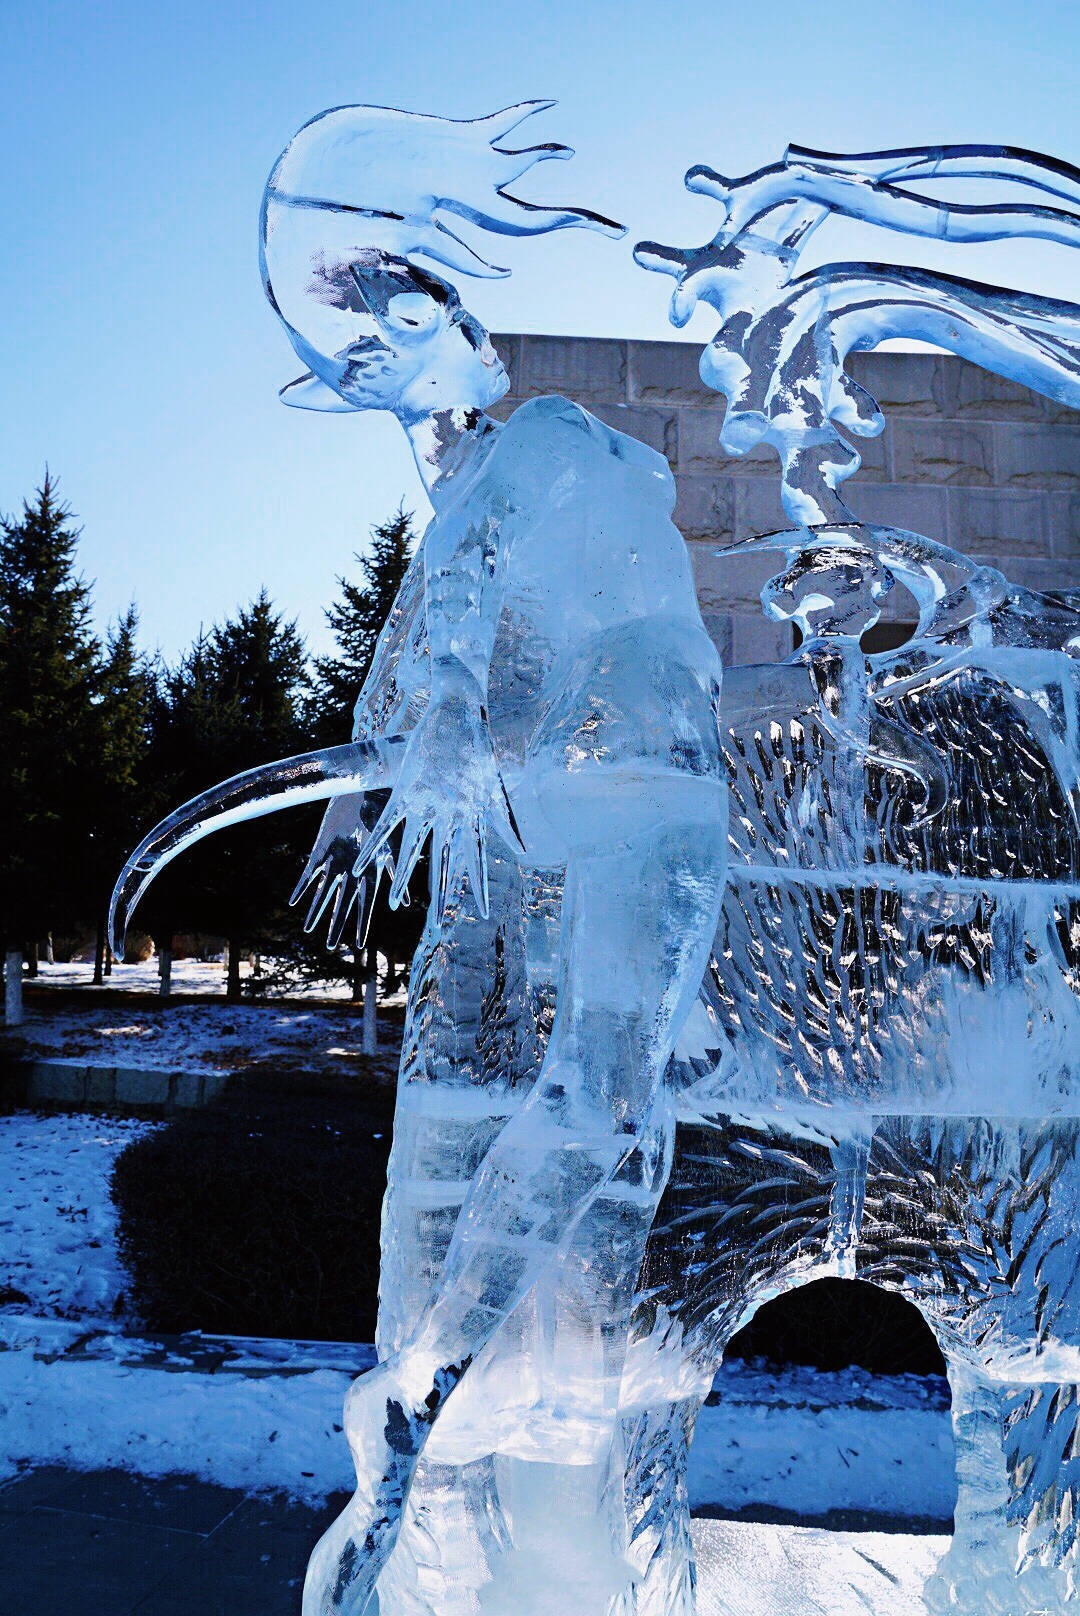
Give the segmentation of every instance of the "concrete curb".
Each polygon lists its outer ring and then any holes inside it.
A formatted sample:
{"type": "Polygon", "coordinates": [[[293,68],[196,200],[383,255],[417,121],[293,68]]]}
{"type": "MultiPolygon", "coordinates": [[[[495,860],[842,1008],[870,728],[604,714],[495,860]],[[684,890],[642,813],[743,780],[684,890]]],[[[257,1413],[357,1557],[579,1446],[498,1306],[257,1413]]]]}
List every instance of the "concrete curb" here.
{"type": "Polygon", "coordinates": [[[228,1072],[175,1071],[159,1069],[75,1063],[51,1060],[16,1060],[9,1064],[22,1105],[100,1108],[123,1111],[155,1111],[167,1116],[176,1111],[204,1106],[221,1093],[228,1079],[228,1072]]]}
{"type": "Polygon", "coordinates": [[[176,1335],[136,1335],[110,1329],[108,1325],[46,1318],[0,1310],[0,1351],[29,1351],[40,1362],[107,1361],[129,1368],[156,1369],[171,1373],[234,1374],[255,1378],[268,1375],[285,1376],[330,1371],[356,1375],[376,1364],[376,1352],[371,1344],[207,1335],[198,1330],[176,1335]]]}

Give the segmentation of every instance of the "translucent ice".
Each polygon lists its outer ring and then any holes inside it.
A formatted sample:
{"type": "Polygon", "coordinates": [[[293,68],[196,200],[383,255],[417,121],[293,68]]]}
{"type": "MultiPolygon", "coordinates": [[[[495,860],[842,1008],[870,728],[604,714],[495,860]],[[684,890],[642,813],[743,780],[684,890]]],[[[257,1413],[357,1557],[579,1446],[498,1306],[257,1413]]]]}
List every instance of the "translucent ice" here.
{"type": "Polygon", "coordinates": [[[701,357],[701,378],[728,398],[721,440],[729,453],[741,454],[764,441],[782,457],[784,510],[792,521],[815,524],[853,519],[835,489],[858,469],[860,458],[839,429],[868,438],[881,432],[885,420],[875,401],[843,371],[847,355],[893,337],[926,339],[1072,406],[1080,404],[1080,315],[1075,305],[902,265],[852,262],[828,263],[797,273],[805,242],[833,215],[845,215],[885,229],[967,244],[1025,235],[1080,246],[1080,171],[1054,159],[1008,147],[963,145],[842,156],[790,146],[781,162],[733,180],[702,164],[687,172],[686,188],[716,200],[724,211],[723,225],[709,244],[688,250],[642,241],[634,251],[640,265],[675,276],[678,283],[670,304],[673,323],[684,326],[700,301],[720,313],[722,326],[701,357]],[[972,178],[1011,183],[1070,204],[945,202],[911,187],[972,178]]]}
{"type": "Polygon", "coordinates": [[[355,1382],[345,1413],[358,1490],[312,1555],[304,1616],[488,1616],[693,1616],[694,1580],[684,1468],[699,1407],[730,1337],[766,1298],[825,1273],[855,1275],[904,1292],[930,1319],[949,1361],[960,1477],[956,1538],[924,1594],[932,1609],[990,1616],[1060,1610],[1073,1598],[1078,1506],[1080,1015],[1080,611],[1065,595],[1035,595],[930,538],[857,522],[835,491],[858,459],[837,431],[879,431],[881,411],[842,372],[847,352],[893,334],[930,337],[1066,402],[1079,402],[1077,308],[893,265],[828,265],[795,277],[799,246],[830,213],[959,242],[1021,233],[1080,243],[1080,174],[1035,154],[973,147],[836,157],[803,151],[738,182],[700,168],[689,179],[727,210],[717,239],[693,253],[643,244],[640,261],[676,274],[675,320],[702,298],[722,315],[702,374],[729,397],[723,440],[734,451],[767,441],[779,452],[792,531],[755,542],[779,553],[762,607],[804,635],[787,664],[721,675],[699,615],[666,461],[562,398],[531,399],[502,426],[485,413],[507,384],[488,336],[430,264],[482,275],[493,268],[445,219],[510,236],[569,225],[615,229],[586,210],[536,210],[504,187],[554,147],[511,153],[495,145],[536,103],[466,125],[372,108],[339,108],[307,124],[273,169],[263,215],[266,291],[307,371],[282,397],[310,409],[393,411],[409,436],[435,512],[382,636],[349,746],[265,767],[178,810],[137,849],[117,889],[121,922],[162,863],[220,824],[310,798],[334,798],[296,894],[337,940],[354,911],[361,936],[375,881],[386,874],[396,899],[430,838],[434,891],[411,982],[383,1234],[378,1369],[355,1382]],[[1051,203],[948,207],[910,187],[978,174],[1037,188],[1051,203]],[[866,657],[859,639],[898,584],[916,601],[916,634],[896,651],[866,657]]]}
{"type": "Polygon", "coordinates": [[[727,676],[721,725],[731,797],[728,887],[702,1011],[680,1051],[695,1109],[650,1238],[635,1324],[655,1333],[657,1305],[689,1356],[710,1364],[761,1300],[827,1271],[900,1289],[932,1323],[949,1364],[960,1483],[954,1541],[923,1594],[930,1610],[1014,1616],[1062,1610],[1076,1597],[1077,1411],[1080,1347],[1076,1220],[1080,1100],[1080,599],[1033,593],[927,537],[857,522],[835,491],[859,462],[837,428],[870,435],[884,424],[877,406],[842,371],[847,353],[891,335],[928,338],[1075,407],[1080,401],[1080,308],[896,265],[826,264],[796,276],[797,255],[809,231],[838,211],[878,225],[966,242],[1027,233],[1077,245],[1080,214],[1052,205],[947,206],[908,189],[914,181],[979,176],[1019,182],[1077,207],[1080,175],[1064,163],[1009,149],[971,147],[834,157],[791,148],[784,162],[739,181],[692,169],[687,184],[724,203],[728,219],[712,244],[688,254],[644,243],[638,260],[677,275],[672,317],[680,324],[700,297],[724,320],[702,360],[702,377],[729,399],[721,439],[735,453],[765,440],[781,457],[785,506],[801,527],[755,542],[783,556],[761,599],[767,615],[796,624],[803,642],[784,667],[738,669],[727,676]],[[866,657],[859,641],[897,584],[915,599],[915,635],[896,651],[866,657]]]}

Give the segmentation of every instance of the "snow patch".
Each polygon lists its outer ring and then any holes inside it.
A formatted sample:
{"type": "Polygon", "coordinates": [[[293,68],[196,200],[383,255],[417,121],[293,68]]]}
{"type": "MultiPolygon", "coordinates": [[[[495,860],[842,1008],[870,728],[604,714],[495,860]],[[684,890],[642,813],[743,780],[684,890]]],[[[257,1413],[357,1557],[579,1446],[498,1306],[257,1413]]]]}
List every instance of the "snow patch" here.
{"type": "Polygon", "coordinates": [[[161,1125],[128,1119],[83,1115],[43,1115],[26,1113],[0,1117],[0,1179],[7,1191],[0,1221],[0,1284],[26,1297],[25,1309],[44,1316],[100,1320],[112,1318],[128,1285],[116,1247],[116,1214],[109,1195],[109,1179],[116,1156],[126,1145],[161,1125]]]}

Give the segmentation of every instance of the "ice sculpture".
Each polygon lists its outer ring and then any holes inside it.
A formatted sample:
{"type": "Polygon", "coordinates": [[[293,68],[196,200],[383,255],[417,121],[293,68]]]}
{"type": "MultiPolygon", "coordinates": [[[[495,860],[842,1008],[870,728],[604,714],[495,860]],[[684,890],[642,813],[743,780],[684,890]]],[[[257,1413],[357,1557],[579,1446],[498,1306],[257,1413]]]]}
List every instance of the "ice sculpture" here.
{"type": "Polygon", "coordinates": [[[411,982],[383,1236],[378,1369],[355,1384],[345,1418],[359,1477],[354,1501],[314,1553],[305,1594],[305,1616],[428,1616],[692,1616],[695,1590],[684,1471],[695,1419],[728,1339],[766,1297],[827,1272],[865,1277],[911,1295],[934,1325],[949,1360],[961,1475],[956,1540],[926,1596],[929,1608],[1001,1616],[1063,1608],[1073,1596],[1077,1474],[1076,1098],[1080,1045],[1080,815],[1075,603],[1025,591],[928,538],[858,523],[835,492],[858,459],[836,429],[880,430],[880,411],[842,373],[845,354],[889,334],[928,335],[1067,402],[1078,403],[1075,308],[896,266],[830,265],[796,277],[798,246],[830,212],[959,241],[1026,232],[1075,243],[1079,216],[1059,206],[946,207],[909,189],[921,178],[988,174],[1080,201],[1080,174],[1034,154],[973,147],[840,158],[804,153],[740,182],[692,170],[693,184],[726,203],[726,230],[695,253],[643,244],[639,260],[677,274],[676,321],[703,296],[724,320],[702,373],[729,394],[727,445],[775,444],[794,530],[765,540],[785,557],[762,602],[803,629],[804,643],[785,666],[730,672],[719,707],[719,667],[696,610],[665,462],[563,400],[532,400],[501,427],[483,413],[506,383],[487,336],[421,257],[466,274],[498,274],[446,219],[505,234],[605,222],[581,210],[540,210],[507,194],[510,181],[558,146],[511,152],[497,144],[539,102],[466,125],[373,108],[340,108],[306,125],[273,171],[263,214],[266,289],[308,371],[282,397],[310,409],[391,408],[409,434],[435,510],[359,698],[353,744],[257,769],[177,811],[137,848],[116,889],[118,928],[162,863],[219,825],[303,800],[334,797],[296,895],[335,942],[363,920],[381,872],[397,894],[430,835],[434,894],[411,982]],[[918,602],[917,634],[897,652],[864,657],[858,639],[897,584],[918,602]]]}
{"type": "Polygon", "coordinates": [[[701,378],[728,398],[721,442],[734,455],[768,441],[782,458],[784,510],[792,521],[813,524],[852,520],[835,488],[858,469],[860,458],[838,429],[873,438],[885,425],[877,403],[843,372],[847,355],[893,337],[921,337],[1068,404],[1075,400],[1080,379],[1080,316],[1075,305],[898,264],[832,262],[795,274],[806,240],[832,215],[845,215],[883,228],[952,242],[977,243],[1008,237],[1033,237],[1080,246],[1080,215],[1049,204],[945,202],[910,189],[919,183],[987,178],[1031,188],[1075,207],[1080,204],[1080,171],[1049,157],[1008,147],[962,145],[843,156],[790,146],[781,162],[732,180],[701,164],[687,172],[686,187],[721,203],[725,219],[714,239],[701,248],[681,250],[650,242],[639,243],[634,253],[640,265],[676,276],[670,319],[683,327],[700,300],[716,310],[724,322],[701,358],[701,378]]]}
{"type": "Polygon", "coordinates": [[[701,376],[728,397],[722,440],[734,452],[766,440],[781,456],[786,511],[800,527],[755,542],[783,553],[783,565],[761,594],[767,614],[796,623],[804,639],[785,666],[729,671],[721,717],[732,807],[728,884],[696,1049],[685,1051],[702,1115],[655,1221],[640,1290],[638,1330],[652,1322],[651,1279],[687,1355],[708,1367],[760,1300],[828,1271],[894,1287],[916,1302],[936,1332],[950,1366],[959,1491],[953,1545],[923,1595],[929,1611],[1016,1616],[1071,1609],[1076,1594],[1080,1352],[1076,1197],[1080,1170],[1080,598],[1032,593],[927,537],[858,522],[835,490],[859,461],[838,430],[880,431],[881,411],[842,371],[846,353],[892,335],[927,338],[1080,408],[1080,308],[895,265],[827,264],[797,275],[798,248],[830,211],[951,241],[1029,234],[1080,245],[1080,214],[1042,205],[948,206],[909,189],[919,179],[979,176],[1017,182],[1080,205],[1080,172],[1046,157],[999,148],[957,147],[837,157],[791,148],[784,162],[737,182],[694,168],[686,182],[725,204],[726,224],[708,247],[688,252],[642,243],[638,261],[678,276],[671,316],[682,324],[699,297],[722,313],[723,326],[702,357],[701,376]],[[864,656],[859,641],[897,584],[913,597],[919,620],[910,642],[887,654],[864,656]]]}
{"type": "MultiPolygon", "coordinates": [[[[707,964],[721,901],[727,845],[718,719],[720,663],[701,622],[684,544],[670,517],[675,489],[665,460],[561,398],[535,399],[501,426],[483,412],[507,387],[489,339],[450,287],[417,257],[473,274],[495,272],[445,224],[446,213],[509,235],[578,224],[617,229],[582,211],[545,210],[513,199],[505,185],[557,146],[514,152],[494,146],[537,105],[464,124],[363,107],[335,109],[305,126],[273,169],[262,215],[266,292],[309,371],[282,396],[307,408],[392,409],[407,432],[436,511],[360,707],[355,745],[277,766],[219,790],[224,817],[323,795],[391,786],[390,800],[367,834],[364,803],[332,808],[313,858],[317,912],[341,886],[390,861],[390,834],[401,828],[390,894],[396,899],[430,836],[435,897],[413,982],[403,1101],[386,1216],[392,1249],[381,1283],[386,1304],[380,1367],[355,1383],[344,1418],[358,1473],[355,1497],[313,1553],[304,1598],[310,1616],[368,1610],[410,1504],[413,1540],[432,1537],[425,1510],[461,1542],[512,1517],[513,1552],[491,1567],[489,1608],[519,1612],[540,1593],[536,1561],[560,1551],[567,1593],[596,1610],[632,1589],[621,1533],[619,1397],[635,1281],[670,1157],[675,1112],[665,1070],[707,964]],[[513,1060],[515,1000],[493,975],[508,1012],[494,1091],[471,1098],[446,1067],[468,1011],[456,991],[492,924],[504,969],[550,979],[557,1006],[543,1041],[513,1060]],[[438,1212],[440,1181],[451,1168],[459,1206],[446,1247],[409,1222],[410,1146],[423,1156],[428,1210],[438,1212]],[[579,1499],[580,1551],[548,1495],[557,1472],[559,1493],[579,1499]],[[521,1425],[522,1373],[544,1379],[537,1421],[521,1425]],[[505,1452],[514,1467],[500,1508],[488,1503],[493,1463],[505,1452]],[[496,1336],[524,1331],[527,1347],[553,1332],[547,1351],[495,1350],[496,1336]],[[542,892],[559,875],[561,925],[547,924],[542,892]],[[558,1320],[524,1322],[541,1294],[558,1320]],[[446,1135],[423,1137],[433,1114],[446,1135]]],[[[211,827],[205,799],[167,822],[134,855],[116,901],[122,915],[163,860],[211,827]]],[[[419,1542],[405,1545],[404,1566],[380,1587],[380,1610],[405,1609],[423,1582],[419,1542]]],[[[458,1593],[443,1573],[447,1599],[477,1595],[475,1571],[458,1593]]]]}

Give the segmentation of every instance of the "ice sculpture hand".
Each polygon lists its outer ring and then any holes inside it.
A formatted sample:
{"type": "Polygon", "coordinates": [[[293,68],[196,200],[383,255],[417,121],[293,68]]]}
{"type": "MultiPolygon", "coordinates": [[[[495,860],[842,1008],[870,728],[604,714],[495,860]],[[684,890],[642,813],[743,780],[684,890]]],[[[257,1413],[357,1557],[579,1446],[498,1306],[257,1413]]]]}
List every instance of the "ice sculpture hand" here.
{"type": "Polygon", "coordinates": [[[375,862],[374,871],[369,867],[358,876],[354,872],[359,849],[376,825],[387,800],[387,792],[373,792],[338,799],[329,805],[304,869],[289,902],[292,907],[308,901],[303,931],[311,935],[328,916],[326,943],[331,950],[343,943],[349,920],[355,908],[355,940],[359,947],[365,942],[377,891],[384,871],[393,881],[394,865],[389,849],[384,847],[375,862]]]}
{"type": "Polygon", "coordinates": [[[359,855],[353,873],[358,880],[373,861],[384,857],[391,835],[399,824],[404,828],[389,900],[393,907],[405,900],[408,882],[428,838],[432,834],[432,868],[436,875],[435,898],[440,919],[448,896],[462,874],[467,874],[480,914],[488,916],[486,839],[489,822],[512,850],[524,851],[494,751],[480,689],[471,676],[464,672],[451,688],[436,696],[409,740],[391,799],[359,855]]]}

